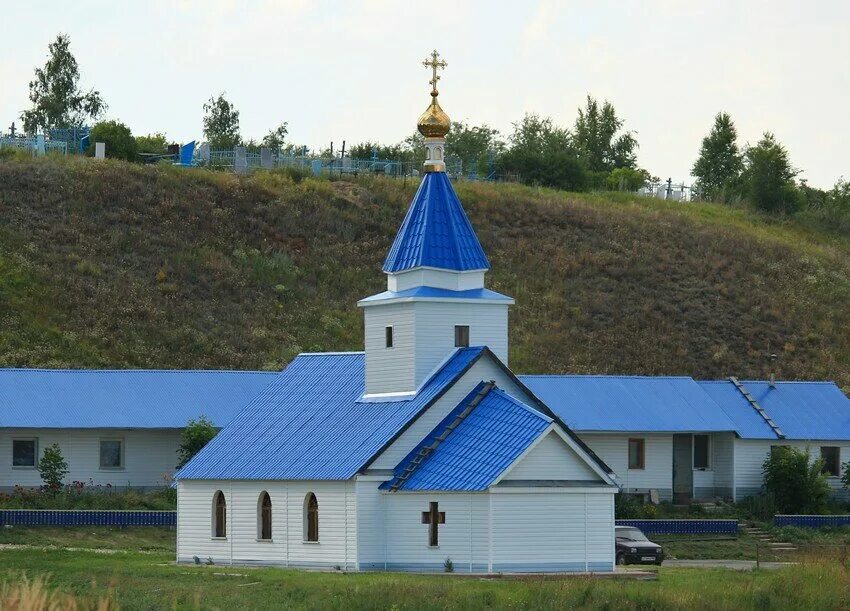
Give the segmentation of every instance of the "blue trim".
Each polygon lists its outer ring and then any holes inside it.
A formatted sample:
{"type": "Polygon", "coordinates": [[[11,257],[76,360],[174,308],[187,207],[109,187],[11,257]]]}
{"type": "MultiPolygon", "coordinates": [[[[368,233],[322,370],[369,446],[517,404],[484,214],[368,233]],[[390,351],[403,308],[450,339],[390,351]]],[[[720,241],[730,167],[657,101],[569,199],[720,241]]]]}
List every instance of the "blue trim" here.
{"type": "Polygon", "coordinates": [[[617,526],[630,526],[638,528],[646,535],[683,535],[706,534],[738,534],[738,520],[732,519],[651,519],[622,519],[614,521],[617,526]]]}
{"type": "Polygon", "coordinates": [[[88,526],[135,527],[143,526],[176,527],[176,511],[131,510],[127,511],[119,510],[41,510],[19,509],[0,509],[0,526],[61,526],[65,527],[88,526]]]}
{"type": "Polygon", "coordinates": [[[420,286],[400,291],[387,291],[364,298],[359,301],[360,304],[365,304],[400,299],[427,298],[452,299],[462,299],[486,301],[493,301],[508,304],[515,303],[513,298],[485,288],[462,290],[453,290],[424,286],[420,286]]]}

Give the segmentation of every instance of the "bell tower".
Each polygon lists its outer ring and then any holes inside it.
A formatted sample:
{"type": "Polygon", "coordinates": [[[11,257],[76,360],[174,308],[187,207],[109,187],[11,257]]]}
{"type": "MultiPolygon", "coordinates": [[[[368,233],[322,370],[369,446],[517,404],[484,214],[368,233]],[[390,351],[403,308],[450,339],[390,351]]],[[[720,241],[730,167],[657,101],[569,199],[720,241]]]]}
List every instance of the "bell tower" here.
{"type": "Polygon", "coordinates": [[[413,396],[439,366],[459,348],[487,345],[506,365],[508,350],[508,307],[514,303],[514,299],[484,288],[484,276],[491,266],[446,173],[445,156],[445,137],[450,128],[450,120],[437,101],[438,70],[447,66],[435,50],[423,65],[432,69],[431,103],[419,119],[417,128],[425,138],[426,158],[423,169],[425,174],[383,264],[383,270],[387,277],[387,291],[358,301],[365,318],[366,400],[397,399],[413,396]]]}

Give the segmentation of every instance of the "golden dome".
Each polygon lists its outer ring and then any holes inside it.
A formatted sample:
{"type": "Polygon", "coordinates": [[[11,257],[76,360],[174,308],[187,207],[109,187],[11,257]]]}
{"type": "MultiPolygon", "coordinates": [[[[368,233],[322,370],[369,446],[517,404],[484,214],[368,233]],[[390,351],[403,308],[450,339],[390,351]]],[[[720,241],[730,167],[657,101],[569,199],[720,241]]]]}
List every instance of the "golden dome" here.
{"type": "Polygon", "coordinates": [[[428,108],[420,117],[417,124],[417,128],[420,133],[427,138],[439,137],[440,138],[445,137],[450,130],[451,122],[447,114],[443,111],[438,102],[436,92],[432,92],[432,101],[428,108]]]}

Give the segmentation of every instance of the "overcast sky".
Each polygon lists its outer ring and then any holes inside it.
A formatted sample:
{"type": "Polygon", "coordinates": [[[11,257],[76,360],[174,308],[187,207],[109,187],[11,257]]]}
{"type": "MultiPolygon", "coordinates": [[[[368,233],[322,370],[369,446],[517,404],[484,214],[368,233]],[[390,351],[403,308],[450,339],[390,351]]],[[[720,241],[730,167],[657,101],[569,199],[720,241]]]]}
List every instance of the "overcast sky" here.
{"type": "Polygon", "coordinates": [[[570,126],[586,94],[609,99],[640,141],[639,164],[657,176],[687,180],[700,143],[719,109],[729,112],[738,127],[741,142],[755,142],[763,131],[771,129],[790,151],[791,160],[811,184],[828,188],[841,174],[850,178],[850,0],[642,1],[441,1],[413,2],[366,0],[340,2],[255,0],[52,2],[31,1],[3,4],[0,43],[0,120],[4,129],[28,106],[27,86],[35,66],[44,65],[48,43],[60,32],[68,33],[81,71],[81,86],[98,88],[109,105],[108,116],[128,123],[135,134],[159,131],[178,142],[201,138],[202,105],[209,96],[224,91],[239,110],[243,137],[259,138],[282,120],[289,123],[292,141],[318,147],[369,140],[395,143],[414,131],[416,118],[428,103],[428,73],[420,63],[433,47],[450,63],[441,80],[441,105],[453,119],[488,124],[508,134],[512,123],[527,112],[538,112],[570,126]]]}

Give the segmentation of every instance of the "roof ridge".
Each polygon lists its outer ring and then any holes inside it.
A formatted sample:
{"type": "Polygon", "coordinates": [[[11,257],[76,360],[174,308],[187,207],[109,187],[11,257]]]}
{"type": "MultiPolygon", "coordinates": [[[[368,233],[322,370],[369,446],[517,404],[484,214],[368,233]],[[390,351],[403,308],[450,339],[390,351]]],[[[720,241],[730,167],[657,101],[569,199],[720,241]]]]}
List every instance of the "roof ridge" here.
{"type": "Polygon", "coordinates": [[[0,373],[7,372],[32,372],[55,373],[223,373],[246,374],[271,374],[275,375],[279,374],[282,370],[243,370],[221,369],[149,369],[127,368],[104,369],[102,368],[93,369],[81,368],[77,369],[69,368],[55,368],[57,369],[38,367],[33,368],[21,367],[14,367],[4,368],[0,367],[0,373]]]}
{"type": "Polygon", "coordinates": [[[696,381],[692,376],[682,375],[661,375],[657,376],[637,374],[576,374],[516,374],[521,378],[608,378],[631,379],[682,379],[696,381]]]}
{"type": "Polygon", "coordinates": [[[530,412],[534,415],[539,417],[546,422],[550,423],[554,422],[554,419],[536,409],[533,408],[522,401],[511,395],[497,386],[494,386],[490,392],[494,392],[505,398],[520,407],[530,412]]]}
{"type": "Polygon", "coordinates": [[[301,357],[330,356],[348,356],[361,355],[365,354],[365,351],[330,351],[326,352],[303,352],[296,355],[296,358],[301,357]]]}

